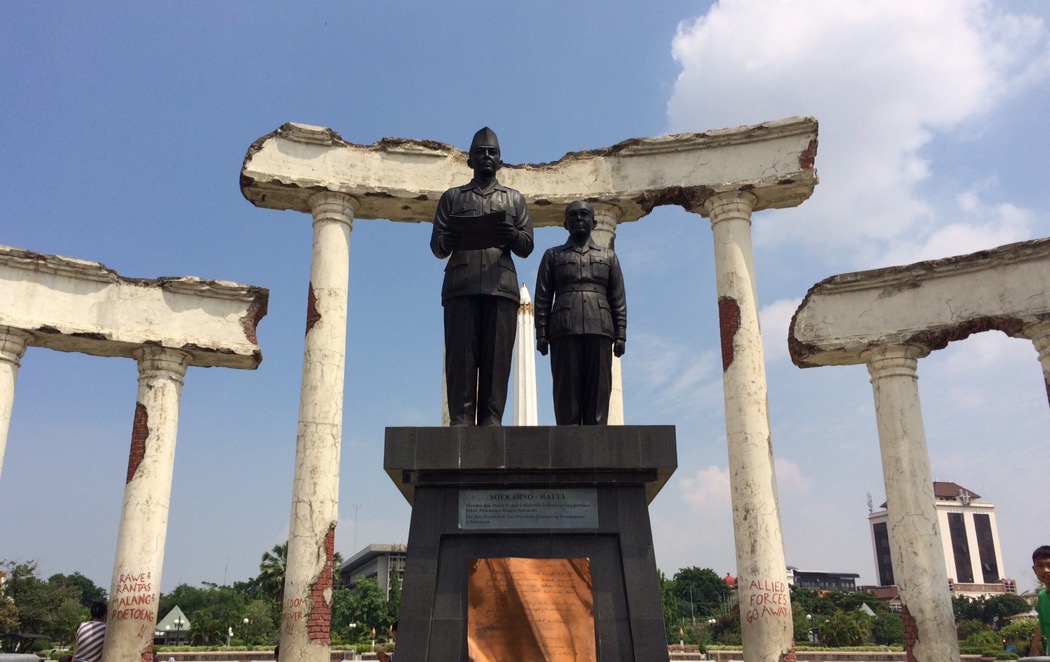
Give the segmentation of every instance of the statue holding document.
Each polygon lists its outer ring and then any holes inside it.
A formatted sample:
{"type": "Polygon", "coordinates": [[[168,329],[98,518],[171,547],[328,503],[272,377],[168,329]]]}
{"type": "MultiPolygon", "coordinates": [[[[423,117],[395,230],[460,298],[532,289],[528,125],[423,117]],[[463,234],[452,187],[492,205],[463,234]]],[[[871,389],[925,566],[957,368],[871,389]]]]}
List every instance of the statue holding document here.
{"type": "Polygon", "coordinates": [[[500,426],[506,402],[519,302],[519,285],[511,252],[525,259],[534,249],[532,225],[522,193],[499,184],[496,174],[502,164],[497,135],[486,126],[474,135],[466,163],[473,171],[473,179],[467,184],[449,189],[440,198],[433,224],[431,248],[437,258],[448,258],[441,294],[444,309],[445,373],[450,424],[454,426],[500,426]]]}

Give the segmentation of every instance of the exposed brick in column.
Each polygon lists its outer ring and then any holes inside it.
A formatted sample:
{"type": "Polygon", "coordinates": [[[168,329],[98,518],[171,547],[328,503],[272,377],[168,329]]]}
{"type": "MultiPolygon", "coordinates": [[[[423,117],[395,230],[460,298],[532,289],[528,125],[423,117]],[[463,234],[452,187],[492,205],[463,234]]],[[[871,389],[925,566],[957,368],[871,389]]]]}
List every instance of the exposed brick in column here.
{"type": "Polygon", "coordinates": [[[310,610],[307,616],[307,625],[308,635],[311,640],[326,644],[330,642],[331,603],[333,587],[334,541],[336,527],[332,524],[324,540],[324,547],[325,561],[323,569],[315,582],[310,586],[310,610]]]}
{"type": "Polygon", "coordinates": [[[733,298],[723,297],[718,300],[719,322],[723,368],[724,373],[732,363],[734,356],[733,342],[736,334],[740,327],[740,310],[739,305],[733,298]]]}
{"type": "Polygon", "coordinates": [[[906,605],[903,605],[901,614],[904,630],[904,640],[907,662],[918,662],[914,653],[914,647],[918,640],[918,628],[906,605]]]}
{"type": "Polygon", "coordinates": [[[306,333],[309,333],[317,322],[321,319],[321,315],[317,308],[317,302],[312,282],[310,283],[308,293],[308,300],[306,320],[306,333]]]}
{"type": "Polygon", "coordinates": [[[128,468],[125,484],[130,483],[145,455],[147,439],[149,434],[148,419],[148,411],[140,401],[136,406],[134,417],[128,468]]]}
{"type": "Polygon", "coordinates": [[[153,642],[151,640],[142,652],[140,658],[140,662],[154,662],[153,646],[153,642]]]}
{"type": "Polygon", "coordinates": [[[796,662],[796,653],[795,649],[794,644],[792,644],[790,650],[781,657],[781,662],[796,662]]]}

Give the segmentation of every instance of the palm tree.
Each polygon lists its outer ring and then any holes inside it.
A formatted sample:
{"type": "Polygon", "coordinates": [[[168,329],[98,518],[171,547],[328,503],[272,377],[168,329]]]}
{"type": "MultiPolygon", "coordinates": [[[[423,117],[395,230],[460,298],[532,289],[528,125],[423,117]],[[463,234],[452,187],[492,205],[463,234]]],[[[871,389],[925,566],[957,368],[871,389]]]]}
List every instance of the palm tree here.
{"type": "Polygon", "coordinates": [[[258,579],[260,587],[266,594],[277,599],[278,603],[282,602],[283,591],[288,549],[288,542],[281,544],[275,545],[272,550],[263,553],[260,565],[260,574],[258,579]]]}

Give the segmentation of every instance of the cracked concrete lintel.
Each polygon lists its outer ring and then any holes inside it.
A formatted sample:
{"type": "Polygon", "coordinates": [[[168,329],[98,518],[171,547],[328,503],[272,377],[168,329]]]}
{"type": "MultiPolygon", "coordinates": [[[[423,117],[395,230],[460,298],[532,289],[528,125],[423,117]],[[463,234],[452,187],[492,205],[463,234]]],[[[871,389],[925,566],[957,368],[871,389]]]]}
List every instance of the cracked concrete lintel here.
{"type": "Polygon", "coordinates": [[[813,285],[797,309],[790,324],[788,343],[793,362],[801,368],[862,363],[864,350],[887,345],[919,344],[933,351],[979,331],[997,330],[1016,337],[1024,327],[1050,318],[1050,237],[1002,246],[975,253],[908,265],[837,275],[813,285]]]}
{"type": "MultiPolygon", "coordinates": [[[[621,211],[621,222],[637,220],[661,204],[683,205],[701,214],[703,202],[713,194],[747,189],[757,196],[756,210],[797,206],[810,196],[818,180],[814,167],[817,142],[817,121],[810,117],[795,117],[751,126],[650,138],[630,139],[609,147],[568,153],[556,162],[505,166],[500,172],[500,182],[523,192],[528,202],[535,227],[562,225],[565,204],[578,199],[613,205],[621,211]]],[[[354,196],[361,203],[355,214],[359,218],[414,222],[430,222],[442,191],[470,180],[471,173],[466,164],[466,154],[452,146],[428,140],[386,138],[369,146],[348,143],[332,129],[289,123],[252,143],[245,157],[241,174],[242,195],[258,207],[309,212],[308,198],[315,192],[334,191],[354,196]]]]}
{"type": "Polygon", "coordinates": [[[135,358],[135,352],[142,346],[154,345],[187,351],[192,366],[255,369],[262,359],[255,328],[268,309],[268,289],[225,281],[203,280],[195,277],[146,279],[123,277],[100,263],[33,252],[0,245],[0,290],[6,303],[0,310],[0,324],[29,332],[33,336],[29,345],[94,355],[135,358]]]}

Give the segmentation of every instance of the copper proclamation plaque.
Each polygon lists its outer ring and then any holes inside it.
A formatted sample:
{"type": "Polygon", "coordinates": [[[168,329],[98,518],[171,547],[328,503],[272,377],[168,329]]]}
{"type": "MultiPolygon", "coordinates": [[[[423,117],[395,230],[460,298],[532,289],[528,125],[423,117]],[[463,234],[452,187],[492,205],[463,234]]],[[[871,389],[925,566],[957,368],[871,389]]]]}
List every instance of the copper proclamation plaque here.
{"type": "Polygon", "coordinates": [[[589,558],[541,559],[507,557],[471,559],[468,575],[467,645],[470,662],[596,662],[596,643],[591,572],[589,558]]]}

